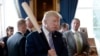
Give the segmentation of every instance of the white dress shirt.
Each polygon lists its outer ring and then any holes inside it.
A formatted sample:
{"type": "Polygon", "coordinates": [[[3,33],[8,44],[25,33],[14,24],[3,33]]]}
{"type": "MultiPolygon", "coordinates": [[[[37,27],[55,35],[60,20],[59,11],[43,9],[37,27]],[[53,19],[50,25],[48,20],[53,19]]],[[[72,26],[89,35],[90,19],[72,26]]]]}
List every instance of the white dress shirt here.
{"type": "Polygon", "coordinates": [[[50,46],[49,41],[49,32],[43,25],[42,27],[43,31],[48,43],[50,46]]]}

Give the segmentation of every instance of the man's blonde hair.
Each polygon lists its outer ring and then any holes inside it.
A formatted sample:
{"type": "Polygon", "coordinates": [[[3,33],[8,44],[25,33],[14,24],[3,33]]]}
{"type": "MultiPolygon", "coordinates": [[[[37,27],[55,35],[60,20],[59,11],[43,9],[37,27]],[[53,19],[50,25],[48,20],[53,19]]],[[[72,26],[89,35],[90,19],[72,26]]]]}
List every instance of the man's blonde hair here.
{"type": "Polygon", "coordinates": [[[20,19],[17,23],[17,27],[19,27],[26,23],[27,22],[23,19],[20,19]]]}
{"type": "Polygon", "coordinates": [[[58,19],[62,19],[62,17],[58,12],[54,11],[49,11],[45,12],[42,20],[42,24],[45,25],[44,21],[49,17],[54,16],[60,18],[58,19]]]}

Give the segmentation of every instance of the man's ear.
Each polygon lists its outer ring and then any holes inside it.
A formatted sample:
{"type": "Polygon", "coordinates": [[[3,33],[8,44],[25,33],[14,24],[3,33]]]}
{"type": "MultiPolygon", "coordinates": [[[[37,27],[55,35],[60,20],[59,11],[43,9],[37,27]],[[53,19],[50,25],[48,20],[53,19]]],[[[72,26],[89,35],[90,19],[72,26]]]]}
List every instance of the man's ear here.
{"type": "Polygon", "coordinates": [[[44,24],[46,25],[47,24],[47,20],[44,20],[44,24]]]}

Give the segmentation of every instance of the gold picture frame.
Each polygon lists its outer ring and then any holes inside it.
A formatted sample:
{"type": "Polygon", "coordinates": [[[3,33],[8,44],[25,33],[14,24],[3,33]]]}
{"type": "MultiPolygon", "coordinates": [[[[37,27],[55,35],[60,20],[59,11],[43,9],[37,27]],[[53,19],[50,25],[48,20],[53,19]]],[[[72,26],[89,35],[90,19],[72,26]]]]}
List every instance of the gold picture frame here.
{"type": "Polygon", "coordinates": [[[41,24],[41,19],[42,21],[43,15],[44,13],[49,10],[54,10],[59,12],[60,10],[59,0],[30,0],[30,4],[34,14],[36,17],[39,24],[41,24]]]}

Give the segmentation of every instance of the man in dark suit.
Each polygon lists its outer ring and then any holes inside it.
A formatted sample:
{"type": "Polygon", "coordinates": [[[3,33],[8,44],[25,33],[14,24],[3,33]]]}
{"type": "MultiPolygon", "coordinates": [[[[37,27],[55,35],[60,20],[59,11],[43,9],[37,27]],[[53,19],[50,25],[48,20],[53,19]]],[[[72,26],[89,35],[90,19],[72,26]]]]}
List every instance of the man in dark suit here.
{"type": "Polygon", "coordinates": [[[72,20],[71,26],[71,30],[64,32],[63,35],[66,40],[68,49],[68,52],[69,56],[80,56],[78,55],[83,56],[81,55],[85,56],[88,56],[89,46],[87,39],[89,37],[85,36],[87,35],[82,32],[78,31],[78,29],[80,25],[80,20],[76,18],[72,20]]]}
{"type": "Polygon", "coordinates": [[[25,34],[24,35],[26,36],[33,31],[33,26],[29,18],[30,17],[26,17],[25,19],[26,21],[27,29],[25,34]]]}
{"type": "Polygon", "coordinates": [[[61,15],[58,13],[54,11],[47,11],[44,15],[42,22],[42,26],[41,31],[39,34],[37,31],[33,32],[27,36],[26,43],[26,56],[68,56],[67,51],[67,49],[64,45],[62,38],[62,34],[58,32],[59,27],[60,25],[60,21],[61,15]]]}
{"type": "Polygon", "coordinates": [[[8,56],[25,56],[25,45],[26,37],[25,39],[24,34],[26,31],[26,24],[24,19],[20,19],[22,20],[19,20],[17,24],[18,30],[19,31],[15,33],[15,34],[8,38],[7,42],[8,52],[8,56]]]}

